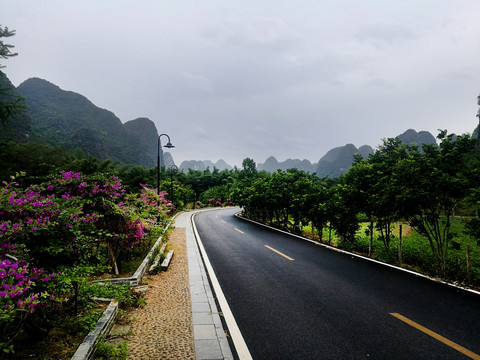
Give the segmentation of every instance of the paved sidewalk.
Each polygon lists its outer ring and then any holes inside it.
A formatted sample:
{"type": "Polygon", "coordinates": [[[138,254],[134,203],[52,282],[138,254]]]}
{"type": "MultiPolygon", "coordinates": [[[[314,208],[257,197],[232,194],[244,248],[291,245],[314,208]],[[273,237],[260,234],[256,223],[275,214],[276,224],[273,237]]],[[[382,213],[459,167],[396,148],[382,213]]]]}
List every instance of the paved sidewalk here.
{"type": "Polygon", "coordinates": [[[191,221],[192,212],[179,214],[174,221],[174,229],[170,234],[167,249],[174,249],[174,255],[168,270],[154,275],[149,275],[145,279],[149,286],[145,296],[146,300],[146,305],[133,311],[129,316],[134,318],[131,328],[132,335],[128,337],[129,360],[166,360],[170,359],[193,360],[218,360],[223,359],[234,360],[220,319],[220,315],[213,296],[194,234],[191,221]]]}
{"type": "Polygon", "coordinates": [[[188,259],[188,266],[192,312],[194,334],[195,354],[197,360],[206,359],[234,359],[220,319],[220,314],[215,302],[196,241],[191,222],[192,213],[182,213],[175,219],[175,228],[186,228],[186,240],[188,259]]]}

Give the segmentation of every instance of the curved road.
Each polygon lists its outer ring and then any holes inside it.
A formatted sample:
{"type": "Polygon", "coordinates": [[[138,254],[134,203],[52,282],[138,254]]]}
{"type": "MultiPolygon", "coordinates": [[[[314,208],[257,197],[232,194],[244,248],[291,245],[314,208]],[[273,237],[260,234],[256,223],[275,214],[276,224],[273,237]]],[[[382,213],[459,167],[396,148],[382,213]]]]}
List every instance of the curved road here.
{"type": "Polygon", "coordinates": [[[480,359],[480,296],[363,259],[335,251],[234,217],[239,208],[199,213],[194,218],[197,229],[223,291],[251,354],[255,359],[480,359]]]}

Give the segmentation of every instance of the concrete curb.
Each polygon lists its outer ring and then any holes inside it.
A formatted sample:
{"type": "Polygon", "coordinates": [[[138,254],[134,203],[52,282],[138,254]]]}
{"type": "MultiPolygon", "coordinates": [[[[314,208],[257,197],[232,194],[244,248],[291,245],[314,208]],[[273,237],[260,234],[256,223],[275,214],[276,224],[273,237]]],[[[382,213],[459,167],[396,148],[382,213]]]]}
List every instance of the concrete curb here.
{"type": "MultiPolygon", "coordinates": [[[[160,236],[135,272],[132,277],[124,278],[117,278],[94,281],[97,283],[105,283],[120,284],[127,283],[131,286],[138,286],[141,282],[146,272],[149,263],[150,263],[154,251],[161,243],[164,237],[160,236]]],[[[168,230],[168,229],[173,222],[175,218],[178,214],[176,214],[169,222],[166,227],[164,231],[168,230]]]]}
{"type": "Polygon", "coordinates": [[[118,311],[118,301],[112,301],[110,303],[100,319],[97,323],[96,327],[88,334],[71,359],[74,360],[87,360],[92,356],[96,349],[98,342],[102,336],[110,330],[113,325],[116,315],[118,311]]]}
{"type": "Polygon", "coordinates": [[[160,265],[162,271],[166,271],[167,270],[172,259],[174,254],[174,250],[170,250],[161,265],[161,267],[160,265]]]}
{"type": "Polygon", "coordinates": [[[166,245],[168,244],[164,243],[161,248],[158,254],[150,267],[149,272],[151,274],[155,272],[159,262],[162,254],[164,254],[166,247],[166,245]]]}
{"type": "Polygon", "coordinates": [[[283,230],[279,229],[273,227],[247,218],[240,215],[240,212],[234,215],[241,220],[250,222],[291,236],[296,237],[302,240],[307,241],[334,251],[346,254],[368,261],[372,262],[395,269],[401,271],[406,272],[412,275],[425,278],[425,279],[453,287],[457,289],[472,293],[480,296],[480,291],[473,289],[463,287],[435,278],[410,270],[367,257],[347,251],[303,237],[299,235],[293,234],[283,230]]]}

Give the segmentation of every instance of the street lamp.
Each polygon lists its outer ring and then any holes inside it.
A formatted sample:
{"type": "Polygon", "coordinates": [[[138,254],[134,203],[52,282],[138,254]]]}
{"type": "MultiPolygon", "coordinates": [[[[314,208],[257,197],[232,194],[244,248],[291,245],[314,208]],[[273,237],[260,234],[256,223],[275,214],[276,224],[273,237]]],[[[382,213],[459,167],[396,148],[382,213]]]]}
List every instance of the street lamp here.
{"type": "Polygon", "coordinates": [[[171,192],[172,210],[174,206],[174,194],[173,177],[173,169],[178,170],[178,165],[177,167],[174,163],[170,168],[171,186],[171,192]]]}
{"type": "MultiPolygon", "coordinates": [[[[160,158],[161,142],[160,138],[165,135],[168,139],[168,140],[167,144],[163,147],[170,148],[174,148],[174,145],[171,143],[169,135],[165,134],[161,134],[158,136],[157,149],[157,195],[160,196],[160,164],[161,166],[160,158]]],[[[160,222],[160,214],[158,214],[158,222],[160,222]]]]}

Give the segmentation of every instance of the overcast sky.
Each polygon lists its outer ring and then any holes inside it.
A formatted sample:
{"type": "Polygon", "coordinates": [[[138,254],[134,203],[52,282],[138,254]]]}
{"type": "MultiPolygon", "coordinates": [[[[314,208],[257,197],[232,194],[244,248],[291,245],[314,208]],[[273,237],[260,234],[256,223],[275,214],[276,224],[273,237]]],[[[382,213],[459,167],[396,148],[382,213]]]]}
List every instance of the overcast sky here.
{"type": "Polygon", "coordinates": [[[280,162],[292,157],[316,162],[331,148],[348,144],[378,146],[383,138],[396,136],[411,128],[430,131],[436,136],[439,128],[460,134],[472,132],[477,123],[477,97],[480,93],[480,0],[255,0],[251,1],[169,0],[0,0],[0,25],[16,30],[16,35],[7,40],[20,55],[1,62],[4,71],[16,87],[31,76],[45,79],[64,89],[80,93],[100,107],[110,110],[124,122],[140,117],[147,117],[154,121],[160,133],[167,133],[176,147],[171,152],[177,165],[184,160],[217,160],[222,158],[232,165],[240,166],[243,158],[250,157],[260,164],[273,154],[280,162]]]}

